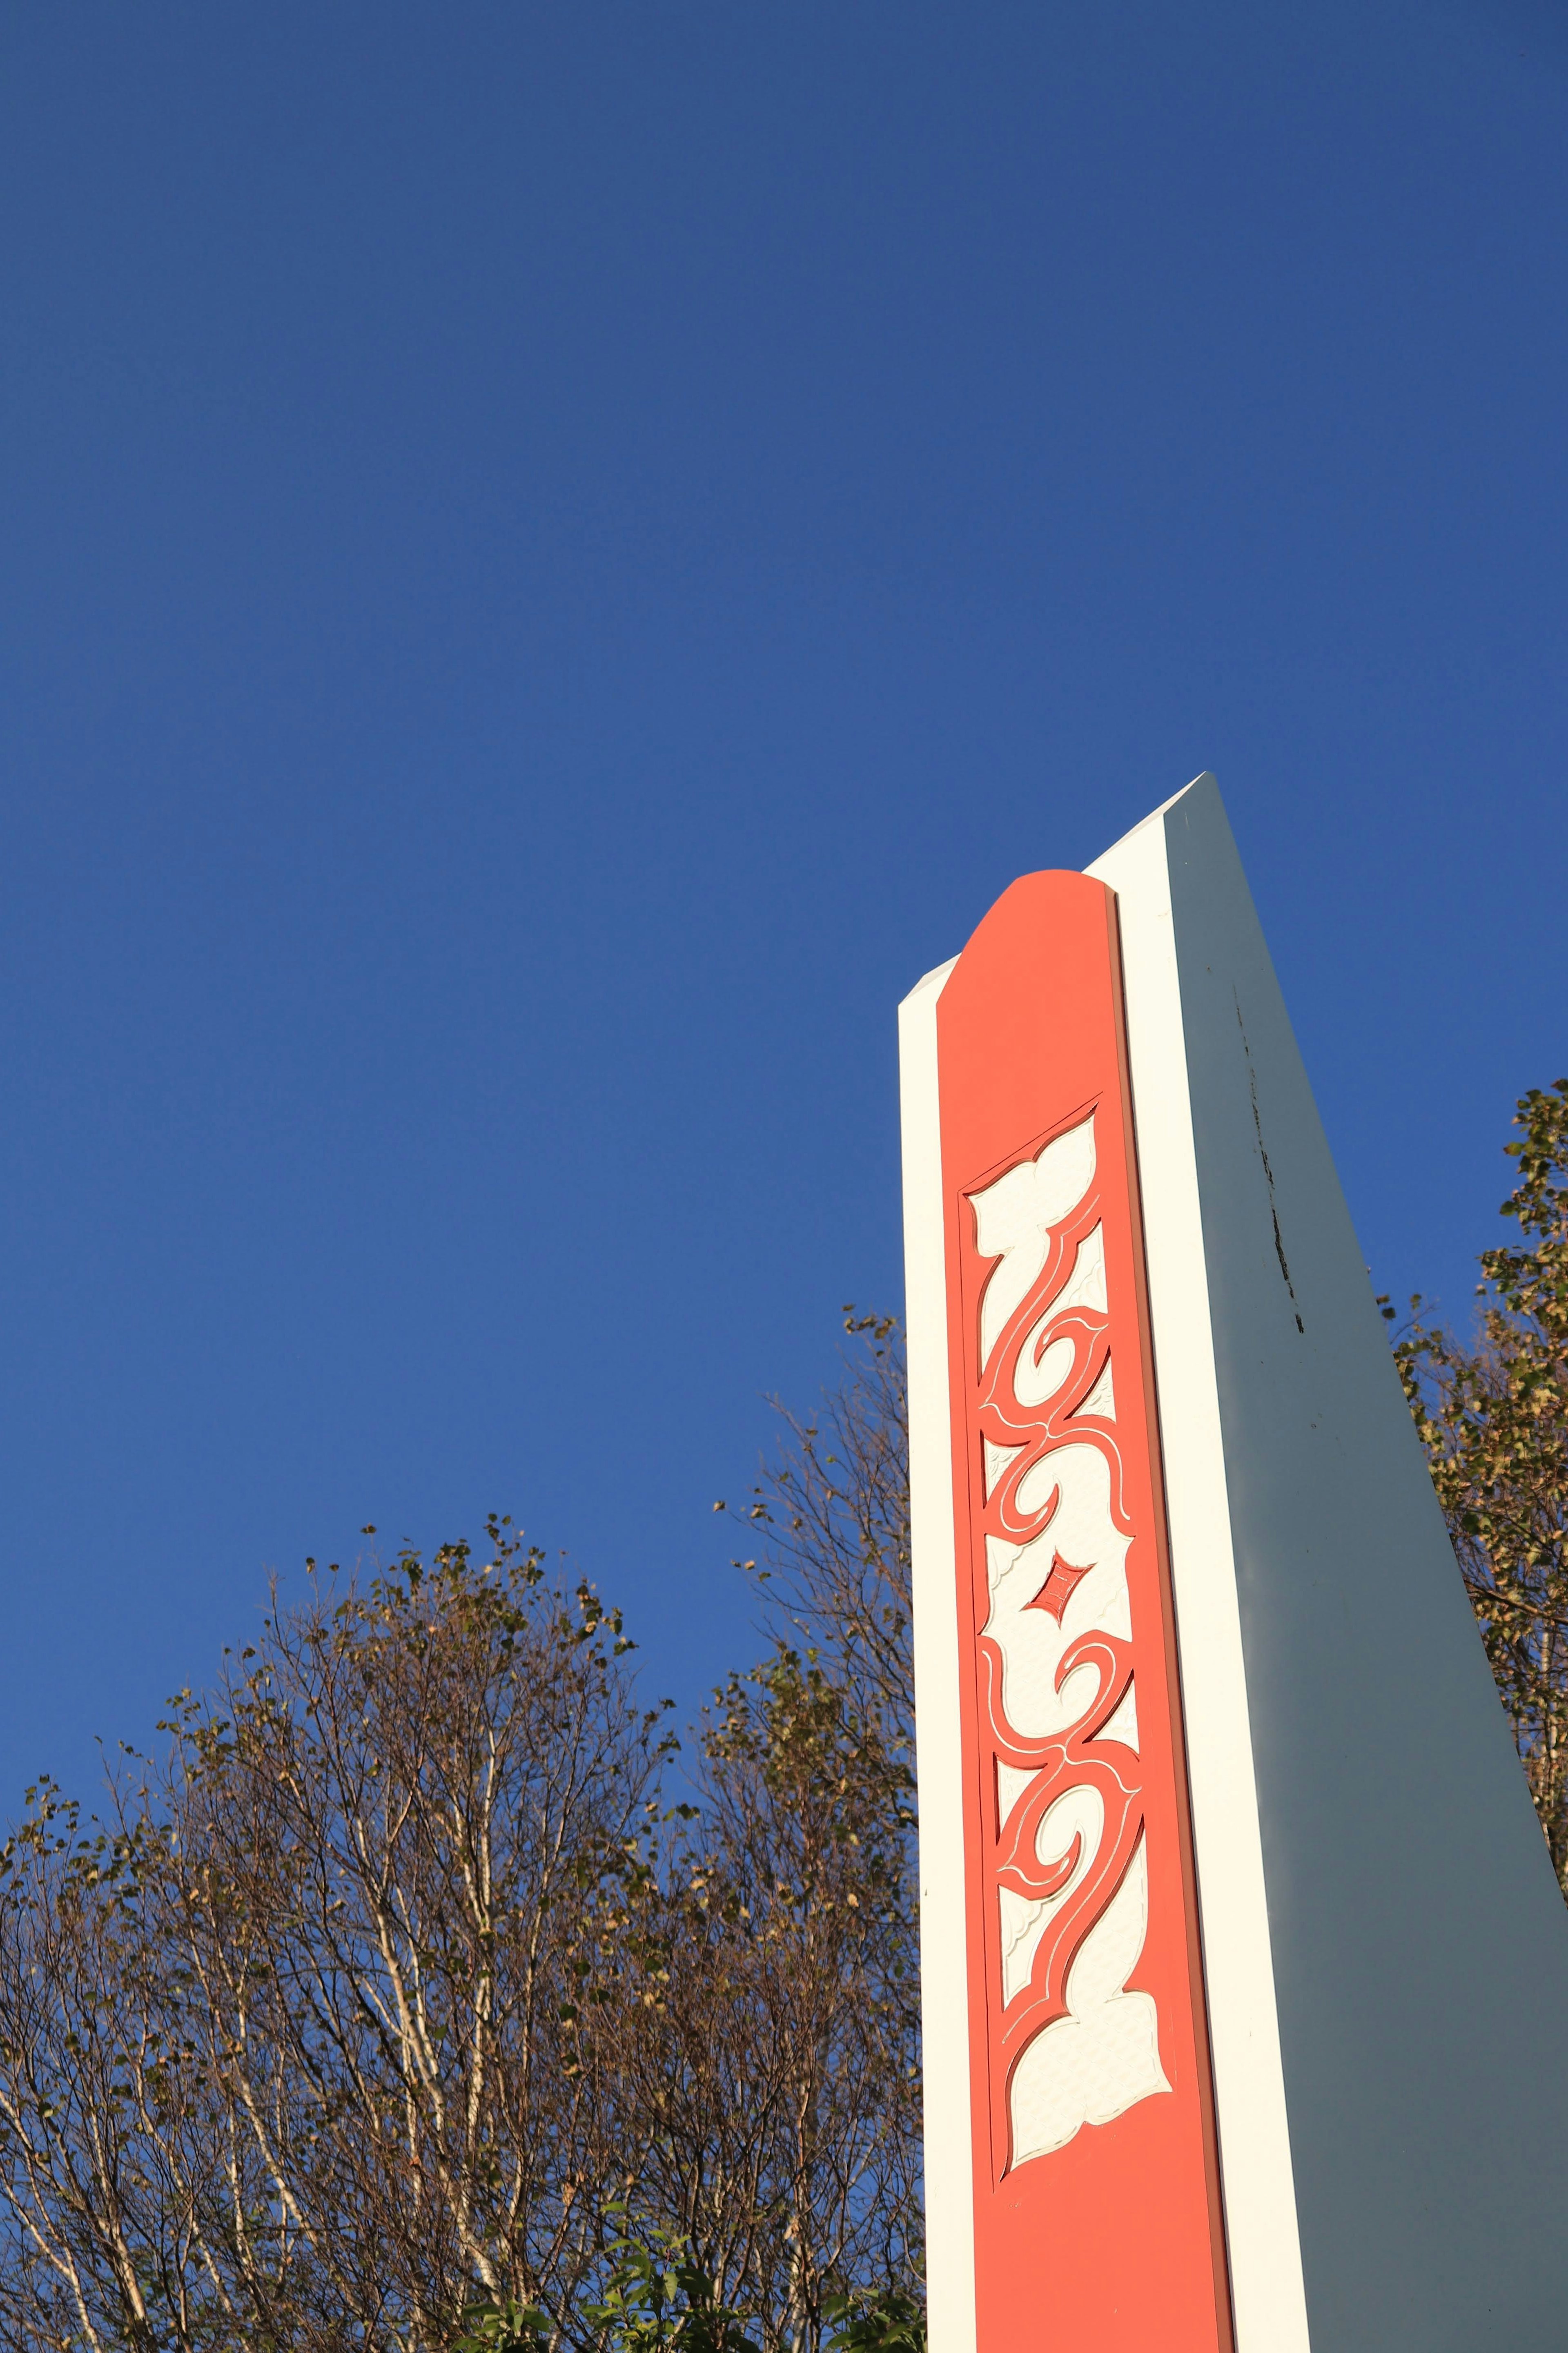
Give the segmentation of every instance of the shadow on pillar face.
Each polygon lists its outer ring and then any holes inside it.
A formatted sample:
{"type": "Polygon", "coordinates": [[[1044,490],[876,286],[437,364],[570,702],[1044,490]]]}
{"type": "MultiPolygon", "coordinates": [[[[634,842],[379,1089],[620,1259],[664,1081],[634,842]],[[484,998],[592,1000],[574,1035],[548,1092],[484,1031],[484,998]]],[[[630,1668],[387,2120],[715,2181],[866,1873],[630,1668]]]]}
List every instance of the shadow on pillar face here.
{"type": "Polygon", "coordinates": [[[1568,2346],[1568,1915],[1562,1902],[1436,1504],[1217,789],[1204,776],[1163,814],[1299,2220],[1312,2345],[1325,2353],[1543,2353],[1568,2346]]]}

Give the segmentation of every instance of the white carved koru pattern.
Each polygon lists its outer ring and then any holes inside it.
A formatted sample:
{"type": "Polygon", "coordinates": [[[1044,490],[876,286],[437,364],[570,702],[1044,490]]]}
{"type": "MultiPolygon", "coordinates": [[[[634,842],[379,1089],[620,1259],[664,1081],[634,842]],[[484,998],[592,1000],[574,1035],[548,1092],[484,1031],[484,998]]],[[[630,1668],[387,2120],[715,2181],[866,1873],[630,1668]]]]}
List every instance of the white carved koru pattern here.
{"type": "Polygon", "coordinates": [[[1062,2147],[1086,2124],[1102,2124],[1169,2084],[1160,2063],[1154,2000],[1125,1984],[1143,1948],[1149,1905],[1137,1712],[1137,1652],[1126,1566],[1131,1538],[1116,1430],[1113,1338],[1132,1303],[1109,1300],[1093,1112],[973,1195],[974,1251],[992,1265],[980,1297],[977,1418],[982,1444],[986,1616],[980,1633],[981,1737],[994,1773],[986,1899],[995,1903],[997,1982],[993,1989],[994,2097],[1004,2104],[1009,2166],[1062,2147]]]}

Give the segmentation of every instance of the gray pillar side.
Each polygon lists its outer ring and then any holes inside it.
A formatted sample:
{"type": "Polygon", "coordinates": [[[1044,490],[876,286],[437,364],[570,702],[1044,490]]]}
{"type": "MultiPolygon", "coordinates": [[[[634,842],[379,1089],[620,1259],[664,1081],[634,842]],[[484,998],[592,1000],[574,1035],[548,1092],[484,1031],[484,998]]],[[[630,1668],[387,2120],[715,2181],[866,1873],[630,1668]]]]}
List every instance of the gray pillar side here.
{"type": "Polygon", "coordinates": [[[1171,805],[1164,819],[1291,2145],[1311,2341],[1325,2353],[1555,2353],[1568,2342],[1568,1922],[1397,1380],[1360,1251],[1216,787],[1206,776],[1171,805]]]}

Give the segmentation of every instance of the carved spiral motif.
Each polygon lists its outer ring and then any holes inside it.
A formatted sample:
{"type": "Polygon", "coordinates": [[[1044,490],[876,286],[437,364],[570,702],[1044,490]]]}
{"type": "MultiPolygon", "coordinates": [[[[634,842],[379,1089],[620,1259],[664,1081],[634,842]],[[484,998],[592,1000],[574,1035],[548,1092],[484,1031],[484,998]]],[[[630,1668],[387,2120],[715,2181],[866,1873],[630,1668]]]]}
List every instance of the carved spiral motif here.
{"type": "MultiPolygon", "coordinates": [[[[982,1516],[990,1613],[979,1637],[983,1723],[993,1754],[994,1807],[985,1828],[1001,1935],[1001,1981],[994,1989],[999,2031],[992,2036],[997,2101],[1009,2124],[1008,2164],[1058,2144],[1020,2125],[1015,2077],[1020,2060],[1055,2023],[1084,2010],[1074,1991],[1073,1965],[1122,1890],[1147,1907],[1140,1844],[1145,1831],[1134,1693],[1135,1648],[1125,1562],[1133,1534],[1115,1430],[1112,1308],[1107,1293],[1092,1113],[973,1195],[975,1254],[991,1264],[980,1295],[981,1368],[974,1410],[984,1467],[982,1516]]],[[[1141,2077],[1121,2086],[1134,2098],[1166,2087],[1155,2048],[1152,2004],[1117,1987],[1098,1997],[1148,2006],[1141,2077]]],[[[1104,2048],[1125,2045],[1124,2020],[1110,2039],[1091,2019],[1079,2019],[1087,2039],[1074,2063],[1082,2074],[1097,2033],[1104,2048]]],[[[1127,2103],[1115,2085],[1090,2094],[1079,2122],[1115,2113],[1127,2103]]],[[[1145,1912],[1131,1926],[1129,1968],[1142,1947],[1145,1912]]]]}

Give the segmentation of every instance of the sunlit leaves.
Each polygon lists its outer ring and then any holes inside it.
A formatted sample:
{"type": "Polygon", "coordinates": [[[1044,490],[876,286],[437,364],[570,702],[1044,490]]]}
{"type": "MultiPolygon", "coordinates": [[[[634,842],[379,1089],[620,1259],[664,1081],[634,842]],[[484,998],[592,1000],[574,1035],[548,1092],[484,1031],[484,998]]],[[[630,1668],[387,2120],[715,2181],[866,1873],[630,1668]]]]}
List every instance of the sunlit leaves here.
{"type": "Polygon", "coordinates": [[[1483,1251],[1477,1330],[1471,1342],[1427,1323],[1418,1297],[1394,1351],[1560,1881],[1568,1888],[1568,1079],[1521,1097],[1514,1122],[1521,1134],[1506,1149],[1518,1165],[1519,1182],[1501,1210],[1520,1226],[1520,1241],[1483,1251]]]}

